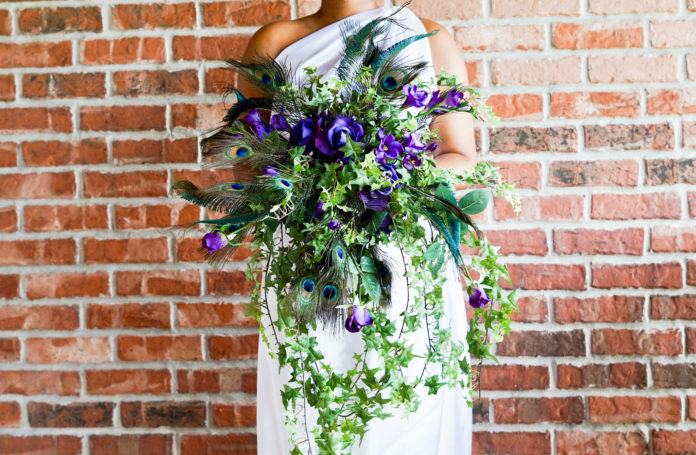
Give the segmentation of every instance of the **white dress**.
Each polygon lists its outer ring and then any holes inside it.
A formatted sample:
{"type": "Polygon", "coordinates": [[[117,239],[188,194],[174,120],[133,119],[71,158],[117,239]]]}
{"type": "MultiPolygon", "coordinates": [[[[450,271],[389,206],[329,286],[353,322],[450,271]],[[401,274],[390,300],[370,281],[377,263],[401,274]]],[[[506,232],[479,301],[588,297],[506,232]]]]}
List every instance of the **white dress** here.
{"type": "MultiPolygon", "coordinates": [[[[404,418],[397,412],[393,417],[383,420],[375,419],[370,422],[369,430],[360,446],[354,445],[352,455],[471,455],[472,412],[467,403],[468,391],[442,388],[437,395],[429,395],[423,390],[419,390],[422,401],[417,412],[404,418]]],[[[285,371],[279,373],[277,362],[269,357],[266,345],[260,341],[258,357],[257,396],[257,425],[258,455],[289,455],[289,445],[284,424],[285,414],[279,392],[288,377],[285,371]]],[[[340,29],[340,24],[347,19],[362,26],[376,17],[389,15],[398,8],[386,6],[356,14],[329,25],[293,43],[281,51],[276,60],[290,64],[296,70],[299,83],[304,79],[301,67],[313,64],[321,74],[333,74],[343,52],[340,29]]],[[[445,303],[445,323],[450,323],[454,338],[465,341],[467,328],[466,300],[454,262],[450,261],[446,270],[447,278],[443,291],[445,303]]],[[[345,371],[353,366],[352,353],[362,349],[360,333],[352,334],[347,331],[338,338],[322,332],[316,333],[320,347],[330,365],[336,370],[345,371]]],[[[379,48],[384,48],[414,34],[425,33],[424,25],[410,9],[404,7],[395,18],[405,27],[393,26],[378,42],[379,48]]],[[[392,305],[388,313],[396,322],[407,301],[406,279],[394,273],[392,284],[392,305]]],[[[428,39],[421,39],[409,45],[400,55],[415,60],[422,60],[431,64],[421,75],[428,78],[433,74],[431,53],[428,39]]],[[[409,335],[409,342],[424,350],[427,345],[427,335],[423,330],[409,335]]],[[[397,248],[386,248],[393,262],[403,269],[403,261],[397,248]]],[[[418,375],[423,366],[414,360],[408,374],[418,375]]],[[[317,416],[310,407],[306,415],[310,426],[317,416]]],[[[273,295],[269,293],[269,304],[273,315],[276,303],[273,295]]],[[[311,453],[319,454],[314,446],[311,453]]]]}

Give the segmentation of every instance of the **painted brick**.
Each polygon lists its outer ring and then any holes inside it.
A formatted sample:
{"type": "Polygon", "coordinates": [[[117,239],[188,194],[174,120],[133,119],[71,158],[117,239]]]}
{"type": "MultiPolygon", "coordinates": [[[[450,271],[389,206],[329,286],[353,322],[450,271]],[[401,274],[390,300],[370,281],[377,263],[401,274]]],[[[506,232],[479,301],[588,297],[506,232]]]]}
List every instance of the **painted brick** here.
{"type": "Polygon", "coordinates": [[[650,25],[651,46],[658,48],[691,47],[696,46],[696,20],[683,20],[681,21],[652,21],[650,25]]]}
{"type": "Polygon", "coordinates": [[[569,220],[576,220],[581,218],[583,214],[583,196],[569,195],[571,196],[529,196],[520,198],[520,204],[521,210],[520,214],[516,214],[510,205],[504,200],[498,197],[494,198],[495,214],[496,220],[501,221],[513,219],[521,221],[546,221],[569,220]]]}

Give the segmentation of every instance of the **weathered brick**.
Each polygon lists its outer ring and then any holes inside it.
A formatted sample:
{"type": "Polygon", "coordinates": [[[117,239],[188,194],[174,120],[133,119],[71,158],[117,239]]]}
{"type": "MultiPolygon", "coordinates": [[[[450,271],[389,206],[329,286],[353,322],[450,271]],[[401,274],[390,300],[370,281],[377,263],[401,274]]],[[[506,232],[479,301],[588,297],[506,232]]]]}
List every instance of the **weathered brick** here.
{"type": "Polygon", "coordinates": [[[82,106],[80,109],[80,128],[84,131],[140,131],[157,130],[161,131],[166,129],[165,106],[82,106]]]}
{"type": "Polygon", "coordinates": [[[31,199],[54,198],[70,198],[74,196],[76,188],[75,175],[71,172],[47,172],[45,173],[13,174],[3,174],[3,184],[0,188],[0,199],[31,199]]]}
{"type": "Polygon", "coordinates": [[[145,394],[162,394],[171,392],[171,373],[166,370],[128,370],[121,369],[117,370],[90,370],[86,371],[86,389],[88,394],[93,395],[145,394]]]}
{"type": "Polygon", "coordinates": [[[634,160],[600,160],[596,161],[555,161],[550,164],[549,175],[549,186],[558,186],[562,187],[575,186],[636,186],[638,182],[638,162],[634,160]]]}
{"type": "MultiPolygon", "coordinates": [[[[178,203],[169,205],[158,205],[140,204],[136,206],[131,206],[117,205],[115,208],[115,224],[117,229],[136,229],[167,228],[172,226],[183,225],[199,220],[200,216],[199,207],[191,204],[178,203]]],[[[199,239],[196,240],[200,243],[199,239]]]]}
{"type": "Polygon", "coordinates": [[[646,438],[640,431],[619,433],[621,432],[603,432],[595,431],[591,432],[566,430],[567,431],[556,431],[557,455],[580,455],[584,454],[605,455],[612,455],[616,454],[629,455],[649,455],[650,452],[646,438]]]}
{"type": "Polygon", "coordinates": [[[173,455],[173,435],[154,434],[144,435],[124,435],[93,435],[89,437],[89,454],[94,455],[173,455]]]}
{"type": "Polygon", "coordinates": [[[675,192],[667,192],[663,193],[623,194],[593,194],[591,204],[591,219],[623,220],[638,219],[679,219],[681,215],[681,196],[675,192]]]}
{"type": "Polygon", "coordinates": [[[692,228],[686,227],[656,226],[651,229],[651,236],[650,240],[651,246],[651,251],[658,252],[696,252],[696,233],[692,228]]]}
{"type": "Polygon", "coordinates": [[[501,221],[513,219],[521,221],[577,220],[581,218],[583,214],[583,196],[570,195],[568,196],[529,196],[520,198],[520,204],[521,212],[517,215],[509,203],[501,198],[497,197],[494,199],[495,213],[496,220],[501,221]]]}
{"type": "Polygon", "coordinates": [[[113,152],[113,159],[116,164],[136,164],[159,163],[169,163],[173,162],[182,163],[195,163],[198,159],[198,145],[195,138],[188,138],[186,139],[172,140],[168,139],[158,140],[145,139],[136,141],[137,140],[114,141],[112,144],[113,152]]]}
{"type": "Polygon", "coordinates": [[[548,308],[545,299],[538,297],[518,297],[517,303],[519,311],[511,313],[511,319],[516,322],[547,322],[548,318],[548,308]]]}
{"type": "Polygon", "coordinates": [[[513,0],[491,0],[491,14],[495,17],[520,17],[543,16],[576,16],[580,15],[580,1],[576,0],[554,0],[550,1],[536,0],[526,1],[522,2],[513,0]]]}
{"type": "Polygon", "coordinates": [[[485,102],[499,117],[507,119],[513,119],[541,120],[543,116],[543,100],[540,95],[514,94],[509,95],[505,94],[496,94],[488,97],[485,102]]]}
{"type": "Polygon", "coordinates": [[[66,206],[26,206],[24,209],[24,227],[27,232],[45,232],[60,231],[104,229],[108,229],[108,218],[106,205],[77,206],[73,205],[66,206]]]}
{"type": "Polygon", "coordinates": [[[620,254],[641,255],[643,250],[644,230],[641,228],[630,228],[616,231],[583,229],[573,230],[554,230],[553,235],[554,250],[559,254],[586,254],[590,255],[611,254],[620,254]]]}
{"type": "Polygon", "coordinates": [[[57,371],[18,370],[16,371],[0,371],[0,394],[37,395],[77,396],[80,395],[81,383],[79,372],[57,371]]]}
{"type": "Polygon", "coordinates": [[[105,83],[105,73],[73,73],[69,74],[55,73],[42,73],[40,74],[24,74],[22,78],[22,96],[26,98],[39,99],[48,98],[52,99],[57,98],[72,98],[77,97],[104,98],[106,92],[105,83]]]}
{"type": "Polygon", "coordinates": [[[254,403],[213,403],[211,412],[214,426],[219,427],[247,428],[256,426],[256,407],[254,403]]]}
{"type": "Polygon", "coordinates": [[[622,329],[598,329],[592,331],[591,342],[591,349],[593,354],[602,355],[680,355],[683,351],[680,332],[676,330],[651,331],[622,329]]]}
{"type": "Polygon", "coordinates": [[[656,159],[654,160],[646,160],[647,184],[652,185],[660,185],[684,183],[687,184],[696,184],[696,159],[656,159]]]}
{"type": "Polygon", "coordinates": [[[14,76],[10,74],[11,75],[0,75],[0,100],[5,101],[15,101],[17,91],[14,76]]]}
{"type": "Polygon", "coordinates": [[[12,31],[12,19],[9,10],[0,10],[0,35],[11,35],[12,31]]]}
{"type": "Polygon", "coordinates": [[[82,41],[80,48],[81,55],[80,60],[83,64],[90,65],[101,65],[148,62],[161,63],[165,62],[165,47],[163,38],[151,37],[128,37],[113,40],[99,39],[82,41]]]}
{"type": "Polygon", "coordinates": [[[655,455],[678,455],[692,453],[696,452],[696,430],[679,431],[677,430],[672,431],[668,430],[654,430],[652,433],[653,448],[655,455]]]}
{"type": "Polygon", "coordinates": [[[15,298],[19,296],[19,275],[4,274],[0,276],[0,298],[7,299],[15,298]]]}
{"type": "Polygon", "coordinates": [[[68,66],[72,64],[72,43],[69,41],[60,41],[56,42],[36,42],[19,44],[11,43],[0,43],[0,68],[31,67],[41,67],[68,66]]]}
{"type": "MultiPolygon", "coordinates": [[[[483,16],[483,10],[481,2],[476,0],[460,0],[455,3],[445,0],[417,0],[409,4],[409,8],[415,12],[419,17],[424,17],[436,20],[452,20],[477,18],[483,16]]],[[[320,3],[315,0],[300,0],[299,3],[301,11],[305,14],[310,14],[312,8],[318,9],[320,3]]]]}
{"type": "Polygon", "coordinates": [[[589,12],[596,14],[619,14],[642,13],[676,13],[679,9],[679,0],[589,0],[589,12]]]}
{"type": "Polygon", "coordinates": [[[178,104],[172,105],[171,113],[172,119],[172,126],[182,128],[190,128],[202,131],[206,131],[222,125],[222,120],[227,110],[223,104],[216,103],[212,104],[202,104],[178,104]]]}
{"type": "Polygon", "coordinates": [[[196,13],[194,3],[187,3],[165,4],[127,5],[116,5],[111,8],[112,23],[112,27],[117,30],[147,29],[170,28],[191,28],[195,27],[196,19],[196,13]]]}
{"type": "Polygon", "coordinates": [[[18,228],[18,222],[17,209],[14,207],[4,207],[0,209],[0,233],[9,233],[16,232],[18,228]]]}
{"type": "Polygon", "coordinates": [[[622,396],[607,397],[597,396],[588,397],[588,403],[591,423],[629,423],[652,422],[667,422],[676,423],[681,420],[681,401],[679,397],[656,397],[622,396]]]}
{"type": "Polygon", "coordinates": [[[82,455],[82,443],[80,437],[72,436],[60,436],[56,435],[50,436],[14,436],[4,435],[0,437],[0,453],[7,455],[27,455],[31,454],[52,455],[82,455]]]}
{"type": "Polygon", "coordinates": [[[255,433],[230,433],[222,435],[198,434],[186,434],[181,436],[181,455],[199,455],[205,453],[226,453],[238,455],[253,455],[257,453],[256,444],[257,438],[255,433]]]}
{"type": "Polygon", "coordinates": [[[22,142],[22,157],[26,166],[51,166],[101,164],[106,163],[107,159],[107,146],[104,139],[96,138],[66,142],[58,141],[44,141],[22,142]]]}
{"type": "Polygon", "coordinates": [[[91,273],[56,273],[30,274],[26,275],[27,297],[32,300],[43,298],[63,298],[86,297],[96,297],[109,295],[109,278],[107,272],[93,272],[91,273]]]}
{"type": "Polygon", "coordinates": [[[0,427],[19,427],[21,422],[21,412],[20,408],[19,403],[15,402],[0,402],[0,427]]]}
{"type": "Polygon", "coordinates": [[[543,230],[535,229],[537,230],[517,230],[495,231],[486,231],[485,235],[492,244],[500,247],[499,253],[503,255],[546,255],[548,251],[546,235],[543,230]]]}
{"type": "Polygon", "coordinates": [[[20,353],[21,349],[20,340],[17,338],[0,338],[0,362],[17,362],[20,358],[20,353]]]}
{"type": "Polygon", "coordinates": [[[165,171],[138,171],[115,173],[106,173],[99,171],[90,171],[83,174],[83,179],[84,193],[85,197],[114,197],[118,198],[127,197],[162,197],[166,196],[168,192],[167,183],[167,176],[165,171]]]}
{"type": "Polygon", "coordinates": [[[178,393],[187,393],[226,394],[238,392],[251,393],[256,393],[256,371],[252,369],[226,368],[225,369],[191,370],[177,370],[178,393]]]}
{"type": "Polygon", "coordinates": [[[651,43],[653,47],[660,48],[689,47],[696,46],[696,21],[692,20],[684,20],[680,21],[651,21],[650,28],[651,43]]]}
{"type": "Polygon", "coordinates": [[[541,175],[541,163],[537,162],[503,162],[495,161],[493,164],[499,168],[501,176],[505,182],[512,184],[517,188],[521,188],[540,189],[542,184],[541,175]]]}
{"type": "Polygon", "coordinates": [[[490,414],[489,410],[490,406],[490,400],[487,398],[481,398],[474,401],[472,413],[473,413],[473,420],[474,424],[481,423],[490,423],[490,414]]]}
{"type": "Polygon", "coordinates": [[[163,237],[158,238],[138,239],[137,238],[121,239],[99,239],[87,238],[82,240],[84,262],[88,264],[99,263],[149,263],[168,262],[170,259],[167,238],[163,237]]]}
{"type": "Polygon", "coordinates": [[[170,328],[170,317],[169,304],[165,303],[156,303],[142,304],[135,303],[131,304],[88,304],[86,314],[86,327],[93,329],[119,329],[156,328],[163,329],[170,328]]]}
{"type": "Polygon", "coordinates": [[[72,115],[69,108],[63,107],[53,107],[49,108],[37,107],[27,107],[23,108],[6,108],[0,109],[0,130],[8,133],[13,132],[60,132],[65,133],[72,132],[73,126],[72,115]]]}
{"type": "Polygon", "coordinates": [[[110,361],[111,355],[111,347],[108,339],[104,337],[83,337],[81,338],[31,338],[26,340],[27,358],[27,363],[47,364],[58,363],[98,363],[110,361]]]}
{"type": "Polygon", "coordinates": [[[555,322],[562,324],[581,322],[587,323],[598,322],[638,322],[643,320],[643,297],[623,296],[603,296],[594,298],[558,297],[553,299],[555,322]]]}
{"type": "Polygon", "coordinates": [[[551,117],[576,118],[605,117],[636,117],[640,115],[640,95],[636,92],[552,92],[550,96],[551,117]]]}
{"type": "Polygon", "coordinates": [[[519,128],[511,127],[502,127],[491,130],[490,137],[490,145],[489,150],[493,153],[516,153],[549,152],[572,153],[577,152],[578,142],[578,137],[575,128],[571,127],[561,127],[543,128],[523,127],[519,128]]]}
{"type": "Polygon", "coordinates": [[[211,360],[226,360],[249,359],[256,359],[259,339],[257,334],[249,335],[227,336],[210,336],[208,339],[208,348],[211,360]]]}
{"type": "Polygon", "coordinates": [[[691,363],[675,364],[663,364],[655,363],[652,369],[655,388],[677,388],[684,389],[696,387],[696,364],[691,363]]]}
{"type": "Polygon", "coordinates": [[[137,427],[200,427],[205,426],[206,414],[206,409],[205,402],[125,402],[121,404],[121,421],[124,427],[128,428],[137,427]]]}
{"type": "Polygon", "coordinates": [[[254,284],[251,280],[247,280],[243,271],[233,271],[207,270],[207,277],[208,294],[218,296],[222,295],[249,294],[253,288],[254,284]]]}
{"type": "Polygon", "coordinates": [[[47,240],[30,240],[0,241],[0,251],[4,251],[0,258],[0,265],[64,265],[75,264],[76,260],[76,247],[74,239],[51,239],[47,240]]]}
{"type": "Polygon", "coordinates": [[[692,285],[696,284],[696,261],[690,260],[691,261],[687,261],[687,284],[692,285]]]}
{"type": "Polygon", "coordinates": [[[164,95],[187,94],[191,95],[198,93],[198,78],[196,70],[187,70],[175,71],[158,70],[154,71],[122,71],[113,73],[114,94],[133,97],[142,96],[164,95]]]}
{"type": "Polygon", "coordinates": [[[175,270],[153,270],[149,271],[130,271],[116,272],[115,276],[116,282],[116,294],[122,296],[165,295],[163,296],[177,295],[196,296],[200,295],[201,283],[200,272],[197,270],[187,270],[183,271],[175,270]]]}
{"type": "Polygon", "coordinates": [[[455,27],[455,39],[463,51],[482,51],[489,52],[523,50],[543,50],[545,46],[545,35],[544,28],[541,24],[521,25],[473,25],[462,27],[455,27]]]}
{"type": "Polygon", "coordinates": [[[283,1],[265,1],[254,0],[245,2],[235,1],[223,1],[203,4],[203,25],[209,27],[257,26],[280,20],[286,20],[290,19],[290,6],[289,2],[283,1]]]}
{"type": "Polygon", "coordinates": [[[696,113],[696,90],[680,89],[649,89],[647,92],[647,113],[652,115],[659,114],[687,114],[696,113]]]}
{"type": "Polygon", "coordinates": [[[172,53],[174,60],[202,60],[219,61],[232,58],[241,58],[250,38],[250,35],[242,34],[227,35],[208,37],[186,36],[174,36],[172,40],[172,53]]]}
{"type": "Polygon", "coordinates": [[[600,389],[613,388],[633,388],[644,389],[647,385],[647,370],[645,365],[637,362],[629,362],[625,363],[597,364],[578,366],[563,364],[557,366],[557,386],[561,389],[569,389],[592,388],[600,389]]]}
{"type": "MultiPolygon", "coordinates": [[[[508,267],[511,281],[514,288],[537,290],[563,289],[578,290],[582,290],[586,288],[585,277],[585,267],[582,265],[548,264],[509,264],[508,267]]],[[[508,287],[507,283],[503,283],[506,288],[508,287]]]]}
{"type": "Polygon", "coordinates": [[[674,320],[678,319],[689,320],[696,320],[696,295],[691,294],[689,295],[663,296],[656,295],[651,297],[650,318],[657,320],[674,320]]]}
{"type": "Polygon", "coordinates": [[[494,413],[496,423],[509,424],[526,424],[543,422],[556,423],[582,423],[584,419],[584,405],[581,397],[569,397],[567,398],[506,398],[494,399],[494,413]]]}
{"type": "Polygon", "coordinates": [[[553,44],[556,49],[581,49],[614,48],[643,47],[643,25],[637,22],[612,22],[600,21],[587,23],[564,23],[554,24],[552,30],[553,44]]]}
{"type": "Polygon", "coordinates": [[[696,80],[696,54],[689,54],[687,57],[686,63],[687,67],[687,74],[688,78],[692,80],[696,80]]]}
{"type": "Polygon", "coordinates": [[[551,449],[550,434],[546,432],[493,432],[475,431],[473,435],[472,455],[487,455],[491,454],[510,455],[551,455],[551,449]]]}
{"type": "Polygon", "coordinates": [[[588,56],[588,77],[591,83],[625,83],[648,82],[662,82],[677,81],[678,60],[675,55],[663,54],[659,55],[642,55],[612,56],[588,56]]]}
{"type": "Polygon", "coordinates": [[[505,337],[501,343],[497,345],[496,355],[504,357],[514,356],[522,356],[563,357],[567,356],[574,357],[585,357],[585,338],[582,330],[571,330],[573,331],[550,332],[532,331],[512,332],[505,337]]]}
{"type": "Polygon", "coordinates": [[[31,402],[27,404],[29,423],[31,427],[68,428],[91,428],[108,427],[112,426],[114,403],[103,402],[89,403],[51,404],[50,403],[31,402]]]}
{"type": "Polygon", "coordinates": [[[74,330],[79,328],[79,314],[77,306],[28,306],[4,305],[0,307],[0,330],[74,330]]]}
{"type": "Polygon", "coordinates": [[[479,379],[479,386],[481,390],[522,390],[545,389],[549,387],[549,372],[546,366],[499,365],[501,366],[484,366],[481,371],[481,375],[479,379]]]}
{"type": "Polygon", "coordinates": [[[624,125],[618,124],[600,126],[596,125],[584,125],[584,132],[585,148],[592,151],[611,150],[638,150],[642,149],[653,150],[673,150],[675,143],[674,131],[671,124],[667,123],[657,124],[624,125]]]}
{"type": "Polygon", "coordinates": [[[59,8],[29,8],[18,11],[18,19],[19,31],[24,34],[40,34],[75,31],[86,32],[102,32],[102,19],[100,7],[89,7],[75,8],[61,7],[59,8]]]}
{"type": "Polygon", "coordinates": [[[505,60],[494,59],[491,65],[491,75],[493,84],[497,86],[536,85],[575,84],[581,82],[581,59],[577,56],[565,56],[567,57],[505,60]]]}
{"type": "Polygon", "coordinates": [[[252,327],[257,325],[256,318],[245,316],[245,307],[243,304],[223,303],[177,303],[177,319],[179,327],[187,328],[202,327],[233,327],[248,326],[252,327]]]}
{"type": "Polygon", "coordinates": [[[628,265],[592,264],[592,286],[598,288],[609,288],[613,287],[628,288],[681,288],[683,284],[682,281],[682,267],[680,263],[673,262],[669,263],[640,264],[628,265]]]}
{"type": "Polygon", "coordinates": [[[133,336],[123,335],[117,337],[117,348],[118,358],[123,361],[135,361],[139,362],[173,360],[179,361],[194,360],[202,360],[201,346],[200,337],[196,335],[188,336],[133,336]]]}

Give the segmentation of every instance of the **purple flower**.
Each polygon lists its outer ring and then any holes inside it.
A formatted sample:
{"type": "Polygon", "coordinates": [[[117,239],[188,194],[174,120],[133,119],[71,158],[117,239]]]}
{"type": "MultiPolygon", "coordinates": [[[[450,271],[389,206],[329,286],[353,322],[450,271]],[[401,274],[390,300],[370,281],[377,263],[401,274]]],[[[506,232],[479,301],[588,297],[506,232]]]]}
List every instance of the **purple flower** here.
{"type": "MultiPolygon", "coordinates": [[[[441,96],[439,90],[433,92],[430,100],[426,106],[426,110],[429,110],[440,104],[441,102],[445,100],[445,96],[441,96]]],[[[440,114],[446,112],[446,111],[438,109],[437,109],[432,112],[440,114]]]]}
{"type": "Polygon", "coordinates": [[[320,213],[324,213],[325,211],[324,207],[325,203],[323,202],[319,202],[317,205],[317,212],[320,213]]]}
{"type": "Polygon", "coordinates": [[[376,190],[372,190],[369,186],[365,186],[357,192],[358,197],[365,205],[367,209],[378,211],[382,211],[386,210],[389,199],[388,193],[386,194],[382,191],[376,190]]]}
{"type": "Polygon", "coordinates": [[[263,168],[263,172],[265,175],[274,176],[278,176],[280,175],[276,169],[270,166],[266,166],[263,168]]]}
{"type": "Polygon", "coordinates": [[[426,151],[433,151],[438,148],[438,143],[436,142],[432,142],[427,146],[426,151]]]}
{"type": "Polygon", "coordinates": [[[258,138],[262,139],[274,129],[266,125],[258,110],[254,109],[251,109],[246,116],[242,117],[242,121],[253,128],[258,138]]]}
{"type": "Polygon", "coordinates": [[[377,233],[382,232],[386,233],[388,235],[392,233],[393,220],[390,214],[387,214],[380,225],[377,231],[377,233]]]}
{"type": "Polygon", "coordinates": [[[337,220],[331,220],[328,225],[328,228],[332,230],[336,230],[339,228],[340,224],[337,220]]]}
{"type": "Polygon", "coordinates": [[[317,130],[317,121],[312,119],[301,119],[292,129],[290,135],[289,142],[291,146],[306,146],[312,144],[317,130]]]}
{"type": "Polygon", "coordinates": [[[208,252],[210,254],[226,246],[227,242],[219,231],[214,231],[204,235],[202,239],[202,247],[206,249],[208,252]]]}
{"type": "Polygon", "coordinates": [[[291,128],[287,121],[285,117],[282,113],[278,113],[280,114],[275,114],[271,116],[270,122],[270,126],[277,130],[286,131],[290,131],[291,128]]]}
{"type": "Polygon", "coordinates": [[[403,166],[406,170],[411,171],[416,167],[420,166],[422,163],[421,158],[417,154],[409,153],[404,156],[403,161],[403,166]]]}
{"type": "Polygon", "coordinates": [[[318,151],[325,155],[330,156],[334,155],[339,149],[347,144],[348,136],[354,141],[358,142],[364,137],[364,131],[362,125],[351,118],[338,115],[326,128],[324,125],[327,121],[323,118],[319,120],[317,132],[314,143],[318,151]]]}
{"type": "Polygon", "coordinates": [[[362,307],[354,306],[350,308],[348,316],[345,323],[345,329],[352,333],[357,333],[365,326],[373,324],[373,319],[367,310],[362,307]]]}
{"type": "Polygon", "coordinates": [[[404,149],[402,144],[396,140],[392,134],[384,134],[384,128],[379,130],[380,143],[375,151],[376,161],[382,164],[386,163],[385,159],[397,159],[399,155],[403,153],[404,149]]]}
{"type": "Polygon", "coordinates": [[[426,105],[429,95],[427,91],[419,89],[416,85],[405,84],[403,88],[403,92],[406,97],[406,101],[404,103],[402,107],[404,108],[411,107],[415,107],[420,108],[426,105]]]}
{"type": "Polygon", "coordinates": [[[462,105],[464,101],[463,97],[463,93],[456,90],[452,90],[447,93],[446,98],[442,106],[448,108],[457,108],[462,105]]]}
{"type": "Polygon", "coordinates": [[[484,290],[480,287],[476,287],[469,297],[469,304],[474,308],[481,308],[490,302],[490,299],[484,290]]]}
{"type": "MultiPolygon", "coordinates": [[[[381,168],[385,169],[385,173],[392,181],[396,181],[401,179],[401,175],[399,174],[395,165],[393,164],[381,164],[381,168]]],[[[397,189],[404,185],[400,182],[392,186],[397,189]]]]}
{"type": "Polygon", "coordinates": [[[404,153],[414,153],[423,151],[427,146],[420,140],[421,136],[421,132],[408,132],[404,134],[405,139],[404,146],[404,153]]]}

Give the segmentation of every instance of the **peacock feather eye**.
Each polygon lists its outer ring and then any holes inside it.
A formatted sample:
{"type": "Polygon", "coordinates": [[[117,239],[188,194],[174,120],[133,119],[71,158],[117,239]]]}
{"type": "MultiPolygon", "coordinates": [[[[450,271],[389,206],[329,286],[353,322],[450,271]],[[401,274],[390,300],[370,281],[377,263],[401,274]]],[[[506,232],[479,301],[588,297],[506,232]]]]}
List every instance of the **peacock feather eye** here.
{"type": "Polygon", "coordinates": [[[338,245],[335,249],[335,254],[337,262],[343,262],[345,259],[345,253],[343,249],[339,246],[338,245]]]}
{"type": "Polygon", "coordinates": [[[235,183],[231,183],[233,184],[229,184],[229,189],[235,191],[241,191],[245,188],[243,184],[235,183]]]}
{"type": "Polygon", "coordinates": [[[306,278],[300,282],[299,287],[300,300],[304,305],[310,302],[314,293],[315,289],[315,281],[310,278],[306,278]]]}
{"type": "Polygon", "coordinates": [[[268,74],[264,73],[262,73],[260,77],[260,80],[266,84],[270,85],[272,84],[272,80],[270,76],[268,74]]]}
{"type": "Polygon", "coordinates": [[[293,188],[293,184],[288,180],[281,177],[277,177],[273,180],[275,188],[284,192],[288,192],[289,191],[293,188]]]}
{"type": "Polygon", "coordinates": [[[330,285],[325,285],[322,291],[322,295],[324,299],[331,301],[336,299],[338,296],[338,290],[336,286],[332,285],[328,284],[330,285]]]}
{"type": "Polygon", "coordinates": [[[382,88],[383,88],[388,91],[392,91],[399,87],[399,83],[397,79],[394,75],[389,74],[389,75],[384,76],[381,81],[382,88]]]}
{"type": "Polygon", "coordinates": [[[248,156],[251,152],[251,151],[248,147],[244,146],[240,146],[238,147],[229,149],[226,153],[226,157],[233,159],[242,158],[248,156]]]}

